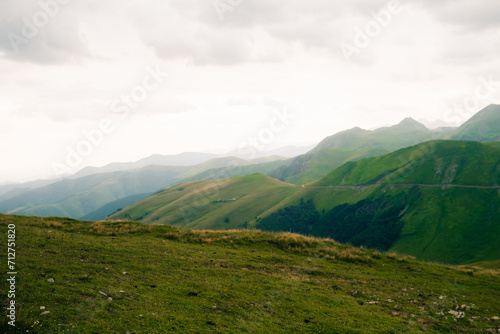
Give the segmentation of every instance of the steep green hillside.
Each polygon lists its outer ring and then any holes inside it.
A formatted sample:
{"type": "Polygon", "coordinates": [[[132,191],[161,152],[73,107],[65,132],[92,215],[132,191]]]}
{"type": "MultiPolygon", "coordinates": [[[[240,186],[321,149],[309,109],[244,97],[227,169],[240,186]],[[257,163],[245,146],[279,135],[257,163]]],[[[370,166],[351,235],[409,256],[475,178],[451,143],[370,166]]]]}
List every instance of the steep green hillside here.
{"type": "Polygon", "coordinates": [[[440,185],[458,184],[465,185],[500,185],[500,149],[492,145],[487,145],[476,142],[439,140],[425,143],[396,151],[379,157],[371,158],[345,164],[314,184],[318,186],[337,185],[356,185],[380,183],[412,183],[440,185]]]}
{"type": "MultiPolygon", "coordinates": [[[[0,215],[0,243],[6,245],[8,224],[14,224],[16,232],[16,328],[8,326],[5,310],[0,318],[0,328],[3,333],[258,333],[477,333],[492,332],[498,328],[500,312],[500,274],[496,270],[473,267],[457,268],[419,262],[411,258],[350,247],[329,240],[309,238],[291,234],[274,234],[255,231],[189,231],[171,227],[127,222],[84,222],[59,218],[36,218],[0,215]]],[[[8,283],[2,278],[0,294],[3,303],[11,303],[7,298],[8,283]]],[[[6,252],[0,254],[2,263],[6,263],[6,252]]]]}
{"type": "Polygon", "coordinates": [[[500,105],[490,105],[479,112],[466,122],[451,135],[451,139],[458,140],[468,140],[485,142],[496,141],[500,141],[500,105]]]}
{"type": "Polygon", "coordinates": [[[422,195],[413,206],[408,209],[403,218],[404,224],[400,237],[395,242],[389,250],[404,253],[410,253],[420,259],[456,264],[468,264],[481,261],[491,261],[500,259],[500,244],[498,240],[500,233],[500,189],[461,188],[457,187],[444,189],[434,188],[421,188],[422,195]]]}
{"type": "Polygon", "coordinates": [[[252,226],[267,230],[284,230],[318,236],[327,236],[343,242],[413,255],[420,259],[459,264],[500,259],[500,244],[498,238],[500,230],[500,149],[495,145],[461,141],[432,141],[382,156],[348,163],[334,171],[323,179],[300,190],[263,214],[264,220],[251,222],[252,226]],[[303,206],[299,199],[312,200],[313,205],[303,206]],[[303,216],[317,218],[308,220],[297,218],[303,216]]]}
{"type": "Polygon", "coordinates": [[[248,222],[297,190],[296,186],[281,182],[261,174],[254,174],[245,176],[239,176],[213,181],[204,181],[184,183],[167,189],[124,209],[109,217],[109,219],[122,219],[137,220],[147,223],[159,223],[199,229],[211,228],[224,229],[245,227],[248,222]]]}

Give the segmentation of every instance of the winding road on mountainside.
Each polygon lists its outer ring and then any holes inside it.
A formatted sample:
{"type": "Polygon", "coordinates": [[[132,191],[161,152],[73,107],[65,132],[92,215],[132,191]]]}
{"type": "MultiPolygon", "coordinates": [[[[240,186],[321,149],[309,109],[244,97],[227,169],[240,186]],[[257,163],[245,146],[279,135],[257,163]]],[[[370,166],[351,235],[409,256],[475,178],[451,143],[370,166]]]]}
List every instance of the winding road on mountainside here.
{"type": "Polygon", "coordinates": [[[486,186],[488,185],[472,185],[450,184],[431,184],[409,183],[372,183],[374,184],[352,185],[342,185],[332,186],[334,185],[326,186],[307,186],[303,183],[302,188],[309,189],[322,189],[326,188],[341,189],[349,189],[364,188],[374,186],[418,186],[432,188],[442,188],[444,189],[453,187],[458,188],[468,188],[491,189],[500,189],[500,185],[486,186]]]}

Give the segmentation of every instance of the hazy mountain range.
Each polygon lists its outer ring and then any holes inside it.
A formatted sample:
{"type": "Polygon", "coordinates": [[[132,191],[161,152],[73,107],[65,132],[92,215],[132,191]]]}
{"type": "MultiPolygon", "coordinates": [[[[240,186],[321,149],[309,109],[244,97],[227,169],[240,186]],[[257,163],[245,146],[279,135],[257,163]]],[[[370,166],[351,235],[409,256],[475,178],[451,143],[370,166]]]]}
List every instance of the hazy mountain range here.
{"type": "MultiPolygon", "coordinates": [[[[356,245],[405,252],[423,259],[455,263],[467,263],[500,258],[500,250],[491,236],[498,235],[500,167],[500,105],[491,105],[477,113],[460,127],[431,130],[409,117],[394,126],[371,130],[353,128],[327,137],[306,153],[290,158],[274,155],[248,160],[235,156],[222,157],[203,153],[185,153],[173,156],[154,155],[133,163],[115,163],[99,168],[88,167],[66,179],[55,181],[40,181],[17,185],[0,186],[0,212],[21,215],[56,216],[97,220],[107,218],[137,220],[149,223],[163,223],[199,229],[256,228],[278,231],[282,230],[329,237],[356,245]]],[[[299,152],[302,148],[286,148],[278,152],[299,152]]]]}
{"type": "MultiPolygon", "coordinates": [[[[167,189],[117,212],[110,219],[138,220],[148,223],[161,223],[199,229],[256,228],[277,231],[289,231],[318,236],[326,236],[356,245],[411,254],[421,259],[457,264],[500,259],[500,247],[494,236],[500,235],[500,142],[487,142],[494,137],[487,135],[478,139],[485,142],[439,139],[424,141],[427,137],[466,139],[476,128],[467,123],[451,132],[437,132],[428,130],[410,118],[395,126],[373,131],[355,129],[343,132],[326,139],[305,156],[312,156],[305,171],[294,174],[299,175],[315,168],[321,175],[321,170],[310,162],[325,159],[324,151],[345,149],[329,156],[333,167],[318,180],[305,184],[286,183],[261,174],[233,177],[223,180],[212,180],[184,183],[167,189]],[[419,141],[423,142],[387,154],[368,158],[357,157],[345,163],[334,159],[342,152],[364,152],[371,147],[375,150],[384,150],[419,141]]],[[[474,124],[480,119],[500,134],[500,124],[494,120],[500,112],[499,106],[490,106],[473,117],[474,124]]],[[[282,170],[305,157],[292,158],[292,162],[277,169],[282,170]]]]}

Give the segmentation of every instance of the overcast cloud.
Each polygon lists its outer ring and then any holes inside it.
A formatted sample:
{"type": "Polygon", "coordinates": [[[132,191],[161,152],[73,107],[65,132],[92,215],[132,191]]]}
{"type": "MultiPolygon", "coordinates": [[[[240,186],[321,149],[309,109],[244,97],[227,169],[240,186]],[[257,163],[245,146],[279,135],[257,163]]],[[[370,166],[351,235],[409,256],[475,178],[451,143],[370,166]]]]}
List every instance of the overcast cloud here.
{"type": "Polygon", "coordinates": [[[273,116],[285,109],[296,116],[266,147],[313,144],[336,132],[356,126],[370,129],[396,123],[407,117],[435,124],[460,124],[489,103],[500,103],[500,85],[472,108],[458,110],[484,80],[500,82],[500,2],[496,0],[411,0],[395,2],[380,0],[329,1],[325,0],[244,0],[238,1],[216,0],[92,0],[83,2],[66,0],[1,0],[0,5],[0,150],[3,160],[0,170],[0,183],[54,177],[54,162],[64,163],[69,149],[76,148],[85,137],[83,133],[98,129],[103,120],[111,121],[112,128],[73,171],[89,165],[101,166],[114,161],[133,161],[152,154],[173,154],[185,151],[230,151],[268,126],[273,116]],[[368,47],[355,46],[360,31],[366,31],[381,10],[387,12],[391,8],[399,8],[370,39],[368,47]],[[358,48],[346,60],[345,45],[358,48]],[[138,101],[126,99],[135,94],[138,101]]]}

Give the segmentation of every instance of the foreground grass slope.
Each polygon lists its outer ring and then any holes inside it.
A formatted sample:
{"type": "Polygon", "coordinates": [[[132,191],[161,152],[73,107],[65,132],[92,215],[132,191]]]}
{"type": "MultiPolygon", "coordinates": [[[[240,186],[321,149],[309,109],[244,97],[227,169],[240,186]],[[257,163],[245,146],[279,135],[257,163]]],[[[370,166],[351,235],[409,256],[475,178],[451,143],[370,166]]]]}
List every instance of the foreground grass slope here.
{"type": "MultiPolygon", "coordinates": [[[[84,222],[59,218],[35,218],[0,215],[1,242],[5,245],[7,224],[16,224],[17,246],[17,326],[15,330],[8,328],[3,314],[0,323],[3,333],[123,333],[127,332],[146,333],[394,333],[493,332],[499,328],[500,304],[500,279],[496,270],[473,267],[457,268],[419,262],[409,258],[349,247],[329,240],[309,238],[291,234],[276,234],[253,231],[191,231],[170,227],[127,222],[84,222]]],[[[6,283],[1,283],[1,298],[6,302],[6,283]]]]}

